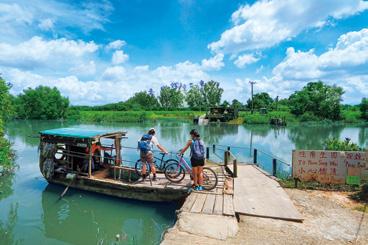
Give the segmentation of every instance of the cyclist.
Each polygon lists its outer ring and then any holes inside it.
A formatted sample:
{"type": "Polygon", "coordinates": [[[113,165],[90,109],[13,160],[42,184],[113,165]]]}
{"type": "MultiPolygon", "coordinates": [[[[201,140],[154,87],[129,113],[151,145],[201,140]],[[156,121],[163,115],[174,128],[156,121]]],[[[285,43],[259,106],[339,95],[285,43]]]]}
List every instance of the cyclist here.
{"type": "Polygon", "coordinates": [[[146,163],[150,164],[150,167],[153,174],[153,179],[151,180],[155,181],[156,179],[156,169],[154,163],[153,145],[154,146],[155,146],[162,152],[166,154],[169,152],[164,148],[164,147],[160,145],[156,136],[155,137],[156,132],[154,128],[150,128],[147,134],[144,134],[138,143],[138,147],[140,151],[140,156],[142,163],[142,179],[143,181],[146,177],[146,163]]]}
{"type": "Polygon", "coordinates": [[[198,191],[202,191],[203,189],[203,167],[205,164],[205,147],[203,142],[200,137],[200,134],[194,129],[193,128],[190,132],[191,140],[189,140],[185,146],[181,151],[180,154],[184,154],[186,150],[190,147],[191,152],[190,153],[190,158],[192,167],[194,184],[193,183],[192,188],[198,191]]]}

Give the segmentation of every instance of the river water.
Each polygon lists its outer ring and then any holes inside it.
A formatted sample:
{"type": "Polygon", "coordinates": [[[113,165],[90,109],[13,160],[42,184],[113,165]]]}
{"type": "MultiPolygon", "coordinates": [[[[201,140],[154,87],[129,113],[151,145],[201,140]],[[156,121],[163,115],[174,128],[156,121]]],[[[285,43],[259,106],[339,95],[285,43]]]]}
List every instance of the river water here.
{"type": "MultiPolygon", "coordinates": [[[[78,127],[96,129],[123,130],[128,132],[128,138],[123,140],[123,146],[135,147],[138,139],[149,127],[155,127],[160,143],[173,152],[179,150],[189,138],[188,132],[194,127],[198,129],[204,141],[211,149],[210,158],[216,161],[220,161],[224,150],[228,145],[240,161],[252,161],[252,153],[254,148],[258,149],[258,157],[262,166],[269,172],[273,157],[277,157],[283,170],[290,173],[291,151],[295,149],[322,149],[324,139],[329,137],[348,138],[362,146],[368,146],[368,126],[320,125],[297,125],[279,129],[272,128],[266,125],[256,126],[243,126],[218,124],[203,126],[195,126],[187,122],[170,121],[141,124],[95,124],[91,125],[66,122],[34,121],[14,121],[7,124],[7,136],[13,144],[13,148],[17,154],[16,162],[19,166],[14,175],[0,178],[0,244],[158,244],[161,239],[163,232],[175,223],[177,203],[154,203],[126,200],[70,189],[63,199],[58,200],[60,194],[65,188],[48,184],[43,178],[39,171],[38,162],[38,132],[41,130],[62,127],[78,127]],[[121,237],[120,241],[116,241],[117,233],[121,237]],[[212,144],[216,145],[215,152],[212,151],[212,144]]],[[[137,158],[137,150],[122,148],[123,159],[129,163],[137,158]]]]}

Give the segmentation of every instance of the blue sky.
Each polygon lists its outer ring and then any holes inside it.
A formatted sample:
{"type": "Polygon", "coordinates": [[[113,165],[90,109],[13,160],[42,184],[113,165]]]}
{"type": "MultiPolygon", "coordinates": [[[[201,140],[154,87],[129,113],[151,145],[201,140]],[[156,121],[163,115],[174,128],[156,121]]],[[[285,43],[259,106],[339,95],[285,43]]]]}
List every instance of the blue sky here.
{"type": "Polygon", "coordinates": [[[368,96],[368,2],[363,0],[269,0],[257,1],[201,0],[144,0],[108,1],[0,0],[0,72],[5,79],[13,84],[12,93],[20,93],[24,88],[42,85],[55,86],[75,104],[102,104],[124,100],[136,92],[152,88],[158,93],[161,86],[174,81],[189,83],[212,79],[220,82],[225,91],[222,98],[230,101],[235,98],[244,102],[250,97],[249,80],[256,80],[255,92],[267,92],[274,96],[287,97],[294,91],[303,87],[307,82],[321,79],[331,85],[335,84],[344,88],[344,103],[357,104],[363,96],[368,96]]]}

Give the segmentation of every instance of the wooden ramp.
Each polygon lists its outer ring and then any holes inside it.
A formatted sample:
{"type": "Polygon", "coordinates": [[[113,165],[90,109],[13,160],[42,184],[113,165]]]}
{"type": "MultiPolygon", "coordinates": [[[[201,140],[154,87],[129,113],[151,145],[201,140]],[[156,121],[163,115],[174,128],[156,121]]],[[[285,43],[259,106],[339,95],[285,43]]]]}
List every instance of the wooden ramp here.
{"type": "Polygon", "coordinates": [[[223,168],[218,167],[213,169],[217,172],[218,178],[218,183],[217,187],[213,190],[209,191],[193,191],[186,199],[183,205],[180,210],[182,212],[199,213],[216,215],[235,216],[234,208],[233,203],[233,196],[231,191],[224,191],[227,176],[226,176],[223,168]]]}
{"type": "Polygon", "coordinates": [[[268,176],[263,172],[253,165],[242,165],[238,164],[238,177],[234,179],[234,208],[236,213],[247,215],[281,219],[301,222],[303,219],[300,213],[298,212],[287,194],[278,183],[278,182],[268,176]]]}

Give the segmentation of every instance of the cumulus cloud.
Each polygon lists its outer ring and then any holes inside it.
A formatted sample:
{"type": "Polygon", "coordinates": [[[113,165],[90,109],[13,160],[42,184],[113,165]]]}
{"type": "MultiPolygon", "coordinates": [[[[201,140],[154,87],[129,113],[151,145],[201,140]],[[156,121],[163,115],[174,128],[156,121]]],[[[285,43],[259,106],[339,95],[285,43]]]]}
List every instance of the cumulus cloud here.
{"type": "Polygon", "coordinates": [[[224,63],[223,61],[224,55],[220,53],[219,53],[214,56],[208,59],[203,59],[201,62],[201,66],[202,64],[203,69],[208,70],[220,70],[223,66],[224,68],[224,63]]]}
{"type": "Polygon", "coordinates": [[[258,57],[256,57],[252,54],[245,54],[237,57],[237,58],[234,62],[234,63],[238,68],[242,68],[246,66],[247,65],[257,62],[260,58],[258,57]]]}
{"type": "Polygon", "coordinates": [[[110,42],[106,47],[106,49],[111,50],[118,50],[122,48],[122,47],[126,45],[126,42],[123,40],[117,40],[110,42]]]}
{"type": "Polygon", "coordinates": [[[121,64],[127,61],[129,57],[123,50],[117,50],[113,53],[112,58],[112,63],[115,65],[121,64]]]}
{"type": "Polygon", "coordinates": [[[37,36],[36,36],[28,40],[14,45],[0,42],[0,65],[5,66],[21,67],[25,69],[34,69],[41,66],[52,67],[63,64],[66,65],[73,65],[82,58],[91,54],[97,51],[98,47],[93,41],[87,42],[80,40],[70,40],[63,38],[59,39],[47,40],[37,36]]]}
{"type": "Polygon", "coordinates": [[[310,28],[322,27],[327,23],[330,18],[335,19],[339,19],[356,14],[368,9],[368,2],[361,0],[328,0],[324,1],[316,0],[263,0],[250,5],[241,6],[238,10],[233,13],[231,18],[233,26],[229,29],[223,32],[219,40],[211,43],[208,46],[212,51],[224,53],[237,53],[243,51],[268,48],[278,44],[283,41],[294,37],[300,33],[310,28]]]}
{"type": "MultiPolygon", "coordinates": [[[[280,95],[286,97],[296,90],[299,89],[309,81],[323,80],[331,85],[335,84],[344,88],[346,92],[344,96],[345,102],[352,103],[359,103],[360,98],[366,96],[368,89],[368,29],[361,30],[344,34],[339,37],[335,46],[325,52],[317,55],[313,49],[304,52],[299,50],[297,51],[291,47],[287,49],[285,59],[274,67],[270,78],[264,77],[256,86],[262,91],[269,91],[273,96],[280,95]]],[[[246,80],[242,83],[239,79],[239,84],[246,84],[246,80]]]]}

